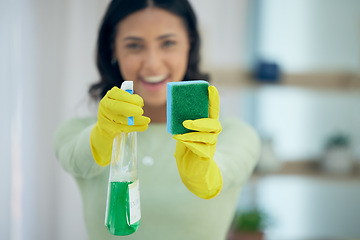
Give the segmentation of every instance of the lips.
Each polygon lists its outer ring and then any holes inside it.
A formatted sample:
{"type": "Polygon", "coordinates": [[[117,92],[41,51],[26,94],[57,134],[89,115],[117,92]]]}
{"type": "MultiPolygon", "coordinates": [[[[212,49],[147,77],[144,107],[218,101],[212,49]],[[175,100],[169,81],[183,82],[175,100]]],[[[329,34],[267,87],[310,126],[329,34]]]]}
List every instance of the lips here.
{"type": "Polygon", "coordinates": [[[143,79],[145,82],[154,84],[159,83],[167,79],[168,75],[166,74],[162,74],[164,75],[151,76],[143,77],[143,79]]]}
{"type": "Polygon", "coordinates": [[[146,89],[150,91],[156,91],[162,88],[162,86],[168,82],[170,78],[169,75],[165,74],[161,75],[151,76],[148,76],[140,78],[141,81],[146,89]]]}
{"type": "Polygon", "coordinates": [[[166,74],[161,74],[163,75],[149,76],[143,77],[142,79],[145,83],[154,84],[158,84],[163,82],[167,80],[165,79],[168,79],[168,75],[166,74]]]}

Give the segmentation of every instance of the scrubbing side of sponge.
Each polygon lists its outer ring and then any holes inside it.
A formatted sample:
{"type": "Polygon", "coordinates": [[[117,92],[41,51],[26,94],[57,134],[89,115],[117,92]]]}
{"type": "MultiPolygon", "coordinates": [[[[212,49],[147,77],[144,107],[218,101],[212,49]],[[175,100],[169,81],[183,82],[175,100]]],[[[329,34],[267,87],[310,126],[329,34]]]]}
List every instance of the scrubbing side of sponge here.
{"type": "Polygon", "coordinates": [[[171,82],[167,84],[167,131],[172,134],[183,134],[191,131],[183,126],[183,122],[186,120],[193,120],[201,118],[209,118],[209,98],[208,89],[209,83],[203,80],[194,80],[196,81],[191,81],[171,82]]]}

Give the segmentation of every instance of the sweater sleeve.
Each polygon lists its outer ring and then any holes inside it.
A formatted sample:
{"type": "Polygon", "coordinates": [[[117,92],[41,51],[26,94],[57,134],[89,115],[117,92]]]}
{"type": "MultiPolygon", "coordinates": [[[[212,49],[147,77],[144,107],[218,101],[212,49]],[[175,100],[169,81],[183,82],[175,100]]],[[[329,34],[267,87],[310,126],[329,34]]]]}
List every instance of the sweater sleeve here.
{"type": "Polygon", "coordinates": [[[219,134],[217,147],[214,158],[218,165],[222,174],[223,180],[223,187],[222,191],[225,191],[230,188],[243,185],[251,175],[259,159],[260,151],[260,141],[258,136],[252,128],[244,123],[236,119],[227,119],[222,121],[223,129],[221,133],[219,134]]]}
{"type": "Polygon", "coordinates": [[[100,166],[94,161],[91,150],[90,145],[90,134],[93,127],[97,119],[91,118],[84,118],[82,119],[73,119],[66,122],[61,125],[57,130],[54,137],[54,145],[56,157],[59,162],[64,169],[75,177],[84,178],[90,178],[99,175],[105,168],[100,166]]]}

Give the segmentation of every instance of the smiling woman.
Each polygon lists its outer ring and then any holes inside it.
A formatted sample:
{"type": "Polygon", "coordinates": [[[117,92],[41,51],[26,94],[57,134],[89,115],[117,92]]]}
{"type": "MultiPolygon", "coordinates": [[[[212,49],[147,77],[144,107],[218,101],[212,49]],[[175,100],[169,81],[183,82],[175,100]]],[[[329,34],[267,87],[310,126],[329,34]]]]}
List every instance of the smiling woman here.
{"type": "MultiPolygon", "coordinates": [[[[125,79],[134,81],[134,91],[144,98],[144,114],[152,118],[150,109],[154,107],[161,107],[165,108],[166,98],[166,86],[167,82],[181,81],[185,74],[187,66],[187,62],[190,45],[186,28],[181,18],[165,10],[157,8],[146,8],[135,13],[127,17],[118,24],[115,40],[114,57],[118,62],[120,71],[125,79]]],[[[162,118],[165,122],[166,115],[166,111],[162,111],[162,118]]]]}
{"type": "MultiPolygon", "coordinates": [[[[124,78],[119,68],[118,64],[114,64],[116,60],[114,53],[116,45],[115,40],[118,36],[118,28],[120,27],[122,20],[130,21],[140,21],[149,18],[149,14],[153,11],[160,12],[158,18],[164,17],[164,15],[171,14],[171,18],[172,24],[175,20],[177,29],[182,28],[181,31],[186,31],[187,39],[189,46],[187,63],[185,75],[176,80],[186,80],[199,79],[208,80],[208,75],[204,74],[199,71],[200,54],[199,55],[200,45],[200,38],[197,27],[197,20],[192,8],[188,2],[183,0],[179,1],[137,1],[130,4],[125,1],[112,1],[107,12],[105,14],[99,34],[97,46],[97,63],[101,77],[101,81],[92,85],[89,91],[91,95],[95,100],[105,96],[106,92],[114,86],[120,86],[124,78]],[[135,13],[140,10],[143,11],[147,10],[147,16],[145,15],[141,18],[134,16],[128,14],[135,13]],[[114,10],[121,8],[125,11],[114,10]]],[[[156,38],[163,48],[171,47],[177,44],[174,34],[171,24],[167,24],[168,19],[162,22],[150,20],[149,24],[145,21],[149,31],[160,24],[162,28],[166,27],[169,29],[163,29],[156,38]]],[[[127,36],[129,41],[131,40],[135,41],[127,44],[127,49],[137,51],[142,49],[145,39],[140,36],[127,36]]],[[[139,28],[146,29],[141,26],[135,26],[139,31],[139,28]]],[[[162,29],[158,28],[158,32],[162,29]]]]}
{"type": "Polygon", "coordinates": [[[64,123],[58,130],[55,137],[56,154],[64,169],[74,176],[81,192],[84,208],[84,213],[89,239],[117,239],[104,228],[106,194],[109,176],[109,165],[111,158],[114,137],[121,133],[138,132],[137,152],[139,161],[139,172],[141,211],[141,223],[139,229],[132,235],[123,239],[198,239],[217,240],[224,239],[230,226],[240,189],[251,173],[258,159],[259,151],[259,140],[255,132],[248,126],[238,120],[230,119],[219,119],[219,93],[213,85],[204,90],[209,98],[209,116],[204,118],[184,121],[183,125],[193,132],[172,136],[166,132],[166,121],[167,83],[200,79],[208,80],[207,76],[199,72],[199,37],[196,18],[188,0],[115,0],[110,3],[100,27],[97,48],[97,63],[101,80],[90,87],[90,94],[96,101],[100,99],[97,117],[76,118],[64,123]],[[124,81],[133,81],[135,91],[132,95],[119,88],[124,81]],[[128,126],[126,119],[130,116],[134,118],[134,126],[128,126]]]}

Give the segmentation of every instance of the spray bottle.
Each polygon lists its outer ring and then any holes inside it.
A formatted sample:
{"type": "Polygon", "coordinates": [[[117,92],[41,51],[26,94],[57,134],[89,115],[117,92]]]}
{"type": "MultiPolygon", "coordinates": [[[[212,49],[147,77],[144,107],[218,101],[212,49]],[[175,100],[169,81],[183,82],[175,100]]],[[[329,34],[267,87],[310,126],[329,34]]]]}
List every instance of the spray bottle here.
{"type": "MultiPolygon", "coordinates": [[[[140,206],[139,182],[137,174],[137,145],[136,132],[124,133],[122,132],[115,137],[113,143],[112,156],[110,168],[105,219],[105,225],[111,234],[123,236],[132,234],[137,230],[140,224],[141,215],[140,206]]],[[[133,81],[124,81],[120,88],[132,94],[133,92],[133,81]]],[[[128,125],[134,125],[133,117],[128,117],[128,125]]]]}

